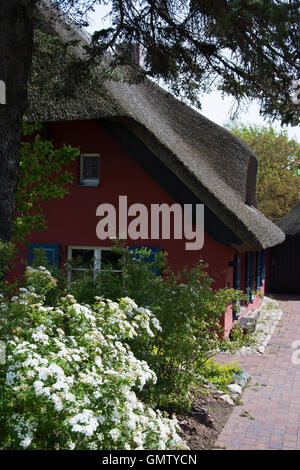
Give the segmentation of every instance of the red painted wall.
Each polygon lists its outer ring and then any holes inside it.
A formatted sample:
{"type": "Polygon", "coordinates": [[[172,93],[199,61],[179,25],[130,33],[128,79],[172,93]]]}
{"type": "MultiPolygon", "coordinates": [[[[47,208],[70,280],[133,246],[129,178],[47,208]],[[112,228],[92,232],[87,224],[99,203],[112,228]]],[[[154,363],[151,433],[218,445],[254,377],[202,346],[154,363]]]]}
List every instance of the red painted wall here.
{"type": "MultiPolygon", "coordinates": [[[[86,187],[78,186],[79,170],[79,158],[70,167],[74,176],[73,184],[69,186],[70,193],[62,200],[49,201],[43,205],[45,211],[48,227],[45,231],[33,233],[30,238],[30,242],[39,243],[60,243],[62,259],[66,258],[68,246],[112,246],[111,240],[98,240],[96,233],[96,226],[99,219],[96,215],[96,208],[103,203],[112,203],[117,209],[119,195],[126,195],[128,199],[128,206],[135,203],[141,203],[147,206],[150,213],[150,204],[155,203],[161,204],[166,203],[170,205],[175,202],[163,188],[142,169],[100,126],[96,121],[76,121],[49,124],[50,137],[56,147],[60,147],[64,143],[80,149],[81,153],[93,153],[100,154],[100,180],[99,187],[86,187]]],[[[191,266],[201,259],[209,264],[208,271],[214,280],[215,288],[233,287],[233,267],[228,266],[229,262],[233,261],[235,250],[230,246],[226,246],[213,240],[209,235],[205,233],[204,247],[199,251],[185,251],[185,240],[128,240],[128,245],[160,246],[162,250],[167,251],[169,260],[174,270],[181,270],[186,266],[191,266]]],[[[229,331],[232,323],[230,310],[224,316],[224,325],[229,331]]],[[[20,275],[24,268],[18,261],[15,270],[10,274],[20,275]]],[[[27,259],[27,247],[21,247],[21,254],[27,259]]]]}

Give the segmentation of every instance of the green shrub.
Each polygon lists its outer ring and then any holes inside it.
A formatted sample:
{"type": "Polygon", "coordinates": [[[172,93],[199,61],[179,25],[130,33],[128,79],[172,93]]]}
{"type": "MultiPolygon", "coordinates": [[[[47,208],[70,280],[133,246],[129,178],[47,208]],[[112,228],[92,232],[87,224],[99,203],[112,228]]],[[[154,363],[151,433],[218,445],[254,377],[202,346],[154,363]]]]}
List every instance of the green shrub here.
{"type": "Polygon", "coordinates": [[[215,386],[219,390],[226,392],[228,392],[227,385],[234,382],[234,375],[240,373],[241,369],[237,366],[237,362],[227,365],[221,365],[214,361],[210,359],[203,364],[202,372],[202,376],[204,380],[206,380],[215,386]]]}
{"type": "Polygon", "coordinates": [[[14,245],[10,242],[4,242],[0,240],[0,278],[4,277],[8,269],[10,260],[12,259],[15,253],[15,249],[14,245]]]}
{"type": "Polygon", "coordinates": [[[203,365],[217,350],[224,351],[228,350],[233,351],[242,344],[243,339],[239,337],[237,341],[225,340],[220,321],[229,303],[241,297],[241,293],[230,289],[216,290],[212,288],[212,280],[206,272],[206,265],[199,263],[189,270],[185,269],[182,273],[174,273],[168,264],[165,254],[159,254],[153,263],[149,262],[150,251],[146,249],[135,250],[132,254],[128,248],[118,246],[116,250],[120,256],[120,265],[123,274],[116,275],[111,268],[101,272],[94,279],[94,274],[71,286],[71,292],[83,302],[90,303],[95,295],[102,295],[113,300],[126,296],[130,297],[139,305],[144,307],[145,311],[151,310],[158,319],[162,329],[155,337],[141,336],[134,341],[131,346],[136,356],[146,361],[155,372],[158,379],[155,387],[148,383],[140,396],[152,406],[157,406],[168,411],[188,408],[190,404],[190,390],[197,383],[198,377],[202,373],[203,365]],[[154,274],[159,270],[162,276],[154,274]]]}

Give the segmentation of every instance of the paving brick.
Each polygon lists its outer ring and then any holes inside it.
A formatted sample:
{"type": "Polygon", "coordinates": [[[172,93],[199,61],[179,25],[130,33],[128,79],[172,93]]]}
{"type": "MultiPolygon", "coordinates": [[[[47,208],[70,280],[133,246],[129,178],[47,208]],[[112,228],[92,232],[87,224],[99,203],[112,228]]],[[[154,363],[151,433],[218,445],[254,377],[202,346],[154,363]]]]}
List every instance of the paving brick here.
{"type": "Polygon", "coordinates": [[[291,347],[295,340],[300,340],[300,298],[290,299],[281,297],[278,301],[283,314],[275,329],[264,354],[260,356],[230,355],[221,355],[216,357],[218,362],[227,364],[234,361],[238,361],[240,367],[246,370],[251,376],[250,386],[244,391],[242,396],[243,406],[235,408],[217,440],[216,446],[222,447],[222,443],[229,449],[260,449],[264,450],[271,449],[277,450],[284,449],[291,450],[300,448],[300,365],[292,364],[292,355],[295,350],[291,347]],[[255,419],[253,420],[240,416],[245,410],[255,419]]]}

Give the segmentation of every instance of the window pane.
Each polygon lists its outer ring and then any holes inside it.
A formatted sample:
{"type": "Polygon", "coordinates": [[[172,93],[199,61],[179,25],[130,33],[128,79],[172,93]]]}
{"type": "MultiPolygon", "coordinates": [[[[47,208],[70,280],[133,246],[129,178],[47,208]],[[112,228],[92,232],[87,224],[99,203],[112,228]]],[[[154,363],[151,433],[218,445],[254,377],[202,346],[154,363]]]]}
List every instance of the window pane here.
{"type": "Polygon", "coordinates": [[[108,269],[110,268],[114,270],[120,270],[121,268],[121,255],[113,251],[107,250],[102,250],[101,253],[101,269],[108,269]]]}
{"type": "Polygon", "coordinates": [[[72,249],[72,265],[76,268],[83,268],[87,269],[89,268],[93,268],[94,256],[94,249],[72,249]]]}
{"type": "Polygon", "coordinates": [[[99,177],[99,157],[97,156],[84,156],[83,159],[83,170],[82,175],[83,179],[98,179],[99,177]]]}
{"type": "Polygon", "coordinates": [[[76,282],[85,281],[89,280],[91,277],[90,273],[88,270],[72,269],[71,272],[71,278],[72,282],[76,282]]]}

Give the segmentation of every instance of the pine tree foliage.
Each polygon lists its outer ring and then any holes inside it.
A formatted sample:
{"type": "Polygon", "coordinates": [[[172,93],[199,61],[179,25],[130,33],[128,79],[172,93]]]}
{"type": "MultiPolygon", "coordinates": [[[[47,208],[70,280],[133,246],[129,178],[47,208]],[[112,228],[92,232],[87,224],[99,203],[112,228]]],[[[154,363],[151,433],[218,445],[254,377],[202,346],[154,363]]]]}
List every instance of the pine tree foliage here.
{"type": "Polygon", "coordinates": [[[89,52],[94,57],[109,51],[118,51],[118,45],[127,46],[138,45],[143,49],[145,69],[148,76],[162,79],[170,88],[172,92],[201,107],[201,94],[215,88],[235,97],[239,102],[249,99],[258,99],[261,106],[261,113],[273,119],[278,118],[284,124],[296,125],[299,121],[299,106],[291,99],[294,94],[293,83],[300,78],[299,69],[299,25],[300,19],[299,0],[122,0],[55,0],[54,3],[63,9],[77,21],[84,23],[85,15],[96,5],[103,4],[110,8],[111,26],[95,32],[89,52]]]}

